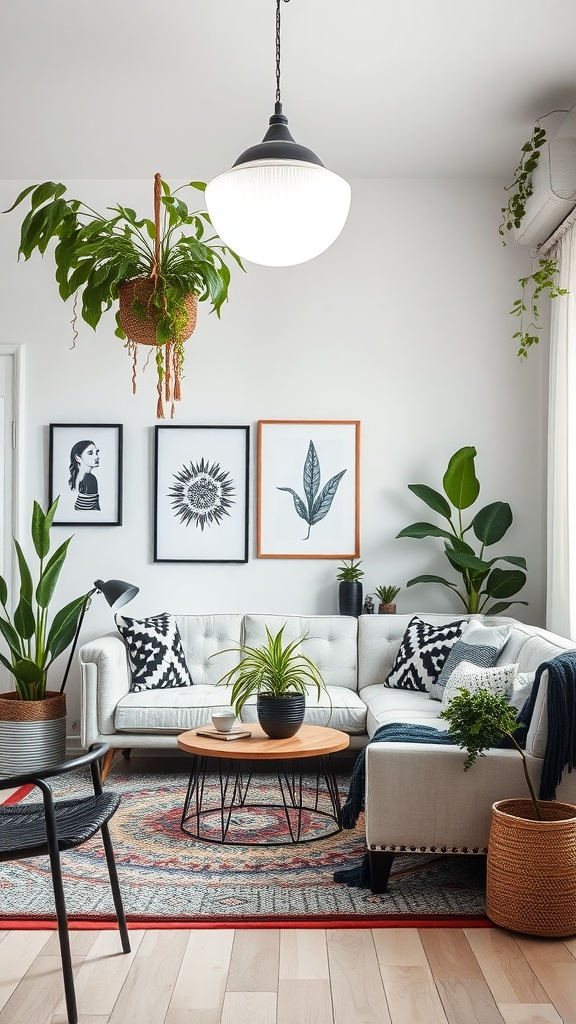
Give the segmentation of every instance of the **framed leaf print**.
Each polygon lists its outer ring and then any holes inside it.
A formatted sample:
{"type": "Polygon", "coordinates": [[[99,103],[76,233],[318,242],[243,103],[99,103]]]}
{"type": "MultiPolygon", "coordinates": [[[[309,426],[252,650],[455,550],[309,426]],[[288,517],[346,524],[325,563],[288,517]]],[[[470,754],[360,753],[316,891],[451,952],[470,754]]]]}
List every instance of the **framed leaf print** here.
{"type": "Polygon", "coordinates": [[[122,482],[123,428],[122,424],[49,424],[49,503],[60,498],[53,525],[80,526],[118,526],[122,524],[122,482]]]}
{"type": "Polygon", "coordinates": [[[359,459],[360,421],[296,420],[260,420],[258,426],[257,556],[264,558],[355,558],[359,556],[359,459]]]}
{"type": "Polygon", "coordinates": [[[155,483],[154,562],[248,562],[249,426],[166,426],[155,426],[155,483]]]}

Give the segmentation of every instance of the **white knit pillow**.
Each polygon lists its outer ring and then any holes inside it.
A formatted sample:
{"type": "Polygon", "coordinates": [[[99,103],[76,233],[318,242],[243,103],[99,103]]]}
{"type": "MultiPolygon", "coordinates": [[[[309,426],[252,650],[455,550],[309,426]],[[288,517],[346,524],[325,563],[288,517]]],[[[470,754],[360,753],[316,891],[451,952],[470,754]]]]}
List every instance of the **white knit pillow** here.
{"type": "Polygon", "coordinates": [[[481,689],[485,689],[496,695],[507,695],[510,691],[518,672],[518,663],[483,668],[463,660],[452,672],[444,689],[442,700],[442,706],[446,706],[452,698],[456,696],[460,687],[472,693],[481,689]]]}

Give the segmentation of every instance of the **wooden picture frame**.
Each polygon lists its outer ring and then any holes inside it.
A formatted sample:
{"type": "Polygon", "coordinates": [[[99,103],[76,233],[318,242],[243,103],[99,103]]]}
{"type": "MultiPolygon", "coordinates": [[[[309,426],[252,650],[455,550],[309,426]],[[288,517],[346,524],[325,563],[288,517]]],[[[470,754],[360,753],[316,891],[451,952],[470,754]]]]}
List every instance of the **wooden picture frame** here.
{"type": "Polygon", "coordinates": [[[250,426],[183,426],[161,425],[155,427],[154,538],[154,562],[248,562],[249,443],[250,426]]]}
{"type": "Polygon", "coordinates": [[[359,557],[360,541],[359,514],[359,498],[360,420],[259,420],[258,426],[257,556],[261,558],[320,558],[338,559],[359,557]]]}
{"type": "Polygon", "coordinates": [[[59,497],[54,525],[77,526],[118,526],[122,524],[122,499],[123,426],[118,424],[75,423],[71,424],[51,423],[49,427],[49,504],[59,497]]]}

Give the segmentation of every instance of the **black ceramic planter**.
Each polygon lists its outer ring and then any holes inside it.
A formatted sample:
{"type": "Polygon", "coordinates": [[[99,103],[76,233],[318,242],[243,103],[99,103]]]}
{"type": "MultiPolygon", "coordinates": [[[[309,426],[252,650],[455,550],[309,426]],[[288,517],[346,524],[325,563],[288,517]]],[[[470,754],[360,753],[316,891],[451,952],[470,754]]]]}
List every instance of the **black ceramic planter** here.
{"type": "Polygon", "coordinates": [[[299,729],[303,722],[305,710],[305,696],[301,694],[293,694],[281,697],[276,697],[265,694],[257,694],[257,712],[259,723],[266,734],[272,739],[283,739],[293,736],[299,729]]]}
{"type": "Polygon", "coordinates": [[[362,612],[363,598],[363,589],[361,581],[341,581],[339,585],[339,608],[340,614],[359,617],[362,612]]]}

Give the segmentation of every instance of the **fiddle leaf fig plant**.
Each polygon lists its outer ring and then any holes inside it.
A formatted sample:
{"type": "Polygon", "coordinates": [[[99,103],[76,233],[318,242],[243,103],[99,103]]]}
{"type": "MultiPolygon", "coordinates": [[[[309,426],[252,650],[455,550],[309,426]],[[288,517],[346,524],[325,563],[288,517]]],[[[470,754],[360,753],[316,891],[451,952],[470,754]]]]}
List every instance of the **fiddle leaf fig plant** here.
{"type": "Polygon", "coordinates": [[[520,556],[501,555],[488,559],[485,550],[503,539],[513,521],[512,509],[507,502],[495,501],[478,510],[466,526],[463,521],[462,512],[470,508],[479,497],[480,487],[475,470],[476,449],[471,445],[458,450],[451,458],[443,478],[444,495],[426,484],[409,484],[408,488],[430,508],[442,517],[445,524],[441,526],[426,522],[417,522],[403,529],[396,538],[421,538],[434,537],[444,540],[444,550],[451,567],[461,575],[460,583],[435,575],[421,575],[408,581],[407,587],[422,583],[436,583],[447,587],[455,593],[469,613],[500,614],[513,604],[528,604],[521,600],[510,601],[526,583],[526,559],[520,556]],[[479,551],[475,550],[467,536],[472,533],[480,545],[479,551]],[[502,569],[495,564],[500,561],[513,565],[514,569],[502,569]]]}

